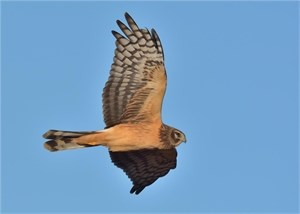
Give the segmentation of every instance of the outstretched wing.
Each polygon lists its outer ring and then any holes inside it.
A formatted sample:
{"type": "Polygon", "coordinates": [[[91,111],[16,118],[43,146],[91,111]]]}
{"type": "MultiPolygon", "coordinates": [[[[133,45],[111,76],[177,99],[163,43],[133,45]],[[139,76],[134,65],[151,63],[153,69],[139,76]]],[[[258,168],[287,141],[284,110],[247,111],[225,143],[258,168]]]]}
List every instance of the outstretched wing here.
{"type": "Polygon", "coordinates": [[[117,19],[117,23],[125,36],[115,31],[112,32],[116,39],[116,45],[115,54],[111,68],[110,75],[103,91],[103,111],[106,127],[110,127],[120,123],[122,123],[145,120],[145,121],[160,118],[162,102],[166,86],[166,76],[163,58],[163,49],[159,38],[154,29],[150,32],[146,29],[140,29],[129,14],[125,12],[125,17],[129,27],[117,19]]]}
{"type": "Polygon", "coordinates": [[[145,187],[150,185],[155,182],[159,178],[165,176],[170,170],[176,168],[176,162],[177,152],[175,148],[163,150],[160,149],[142,150],[123,152],[110,152],[110,156],[112,161],[115,165],[123,170],[131,180],[133,184],[133,186],[129,193],[139,194],[145,187]]]}

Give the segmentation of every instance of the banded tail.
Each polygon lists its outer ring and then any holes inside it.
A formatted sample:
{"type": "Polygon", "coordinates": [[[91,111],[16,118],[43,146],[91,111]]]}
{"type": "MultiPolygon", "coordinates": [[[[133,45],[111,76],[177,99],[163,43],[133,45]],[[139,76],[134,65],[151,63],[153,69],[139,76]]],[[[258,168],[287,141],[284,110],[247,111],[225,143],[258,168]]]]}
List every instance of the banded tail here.
{"type": "Polygon", "coordinates": [[[70,131],[50,130],[42,136],[46,139],[52,139],[44,143],[44,146],[47,150],[52,151],[57,151],[73,149],[89,147],[93,146],[97,146],[98,145],[81,144],[77,142],[76,143],[76,138],[82,137],[82,136],[96,133],[100,133],[99,132],[93,131],[88,132],[86,131],[82,131],[76,132],[70,131]]]}

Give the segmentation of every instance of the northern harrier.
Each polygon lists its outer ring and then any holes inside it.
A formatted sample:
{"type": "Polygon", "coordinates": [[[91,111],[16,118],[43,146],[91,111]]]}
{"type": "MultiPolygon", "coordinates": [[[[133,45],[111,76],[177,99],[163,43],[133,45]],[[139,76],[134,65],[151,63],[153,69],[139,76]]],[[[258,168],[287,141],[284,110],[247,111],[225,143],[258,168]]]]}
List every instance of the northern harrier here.
{"type": "Polygon", "coordinates": [[[124,35],[112,30],[112,33],[116,39],[116,47],[109,78],[103,90],[103,113],[106,126],[104,130],[81,132],[50,130],[43,135],[43,137],[50,140],[44,144],[45,148],[51,151],[57,151],[103,145],[108,148],[112,162],[126,173],[133,183],[130,193],[139,194],[146,186],[150,185],[176,167],[176,161],[177,153],[175,147],[186,141],[184,133],[179,130],[165,124],[161,121],[161,113],[162,103],[166,88],[167,78],[164,63],[164,56],[161,42],[155,30],[140,29],[129,14],[125,12],[125,17],[129,27],[117,19],[117,23],[124,35]]]}

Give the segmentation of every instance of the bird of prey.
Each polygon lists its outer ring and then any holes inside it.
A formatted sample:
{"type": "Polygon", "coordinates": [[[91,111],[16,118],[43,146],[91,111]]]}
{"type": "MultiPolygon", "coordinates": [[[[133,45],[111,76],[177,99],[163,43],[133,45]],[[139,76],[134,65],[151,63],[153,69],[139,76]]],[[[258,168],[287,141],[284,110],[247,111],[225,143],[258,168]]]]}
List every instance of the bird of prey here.
{"type": "Polygon", "coordinates": [[[42,136],[50,141],[45,142],[44,147],[50,151],[56,151],[97,146],[104,146],[108,148],[111,159],[113,163],[124,171],[134,184],[129,193],[139,194],[145,187],[150,185],[159,178],[166,175],[170,170],[176,168],[176,162],[177,152],[175,147],[186,141],[185,134],[179,130],[163,123],[161,117],[161,112],[164,94],[166,89],[167,77],[164,62],[164,55],[161,42],[155,30],[141,29],[129,14],[125,12],[125,16],[128,26],[117,19],[117,23],[124,35],[112,30],[112,33],[116,40],[116,47],[109,78],[103,90],[102,98],[103,104],[103,113],[106,126],[103,130],[95,131],[68,131],[50,130],[42,136]]]}

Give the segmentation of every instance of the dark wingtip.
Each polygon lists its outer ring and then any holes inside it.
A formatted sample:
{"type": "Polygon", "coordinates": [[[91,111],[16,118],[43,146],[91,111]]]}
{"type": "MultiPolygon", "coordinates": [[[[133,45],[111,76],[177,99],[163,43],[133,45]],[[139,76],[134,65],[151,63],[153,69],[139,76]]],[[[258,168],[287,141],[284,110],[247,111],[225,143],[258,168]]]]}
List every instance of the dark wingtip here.
{"type": "Polygon", "coordinates": [[[120,20],[116,20],[116,22],[119,26],[122,22],[120,20]]]}
{"type": "Polygon", "coordinates": [[[151,29],[152,38],[153,38],[157,49],[160,51],[163,57],[164,60],[164,53],[161,41],[158,35],[158,34],[155,29],[151,29]]]}
{"type": "Polygon", "coordinates": [[[130,191],[130,192],[132,195],[135,191],[134,186],[133,186],[130,191]]]}
{"type": "Polygon", "coordinates": [[[133,194],[133,193],[137,195],[141,192],[142,192],[142,190],[146,187],[140,186],[135,186],[135,185],[131,188],[130,193],[133,194]]]}
{"type": "Polygon", "coordinates": [[[124,16],[126,17],[124,18],[131,18],[132,20],[132,18],[129,14],[128,12],[125,12],[124,16]]]}
{"type": "Polygon", "coordinates": [[[129,13],[126,12],[125,15],[126,20],[130,28],[133,30],[133,28],[139,29],[138,25],[137,24],[134,20],[129,14],[129,13]]]}
{"type": "Polygon", "coordinates": [[[112,30],[111,32],[116,39],[119,39],[123,37],[123,36],[116,31],[112,30]]]}

